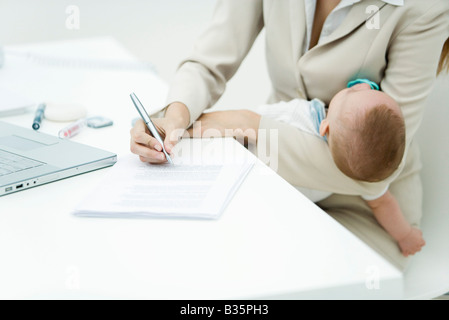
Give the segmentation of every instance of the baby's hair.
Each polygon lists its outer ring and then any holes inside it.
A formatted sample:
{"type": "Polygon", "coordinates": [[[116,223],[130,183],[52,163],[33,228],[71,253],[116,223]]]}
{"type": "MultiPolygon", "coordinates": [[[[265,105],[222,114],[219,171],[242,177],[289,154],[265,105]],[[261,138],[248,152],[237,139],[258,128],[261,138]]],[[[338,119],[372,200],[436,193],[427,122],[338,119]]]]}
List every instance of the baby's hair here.
{"type": "Polygon", "coordinates": [[[405,149],[405,138],[406,138],[404,121],[399,109],[396,111],[384,104],[380,104],[365,111],[358,112],[354,119],[352,128],[344,127],[337,133],[332,135],[333,142],[331,149],[337,167],[344,173],[352,179],[369,182],[376,182],[381,181],[389,177],[399,166],[402,160],[405,149]]]}

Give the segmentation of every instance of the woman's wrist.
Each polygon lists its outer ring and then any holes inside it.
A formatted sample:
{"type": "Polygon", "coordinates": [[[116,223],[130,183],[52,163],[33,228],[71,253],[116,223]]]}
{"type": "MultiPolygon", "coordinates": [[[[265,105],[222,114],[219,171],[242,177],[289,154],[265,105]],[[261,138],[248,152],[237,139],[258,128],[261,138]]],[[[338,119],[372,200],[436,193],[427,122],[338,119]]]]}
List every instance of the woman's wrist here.
{"type": "Polygon", "coordinates": [[[257,143],[258,136],[258,132],[260,124],[261,115],[258,114],[249,110],[241,110],[242,113],[243,111],[243,115],[245,120],[242,126],[245,131],[249,130],[254,134],[252,143],[257,143]]]}
{"type": "Polygon", "coordinates": [[[256,132],[258,131],[260,123],[261,115],[251,111],[247,110],[246,111],[246,115],[248,127],[256,132]]]}
{"type": "Polygon", "coordinates": [[[190,113],[186,105],[180,102],[174,102],[169,105],[165,113],[165,118],[166,118],[173,122],[176,126],[176,127],[185,129],[189,126],[190,122],[190,113]]]}

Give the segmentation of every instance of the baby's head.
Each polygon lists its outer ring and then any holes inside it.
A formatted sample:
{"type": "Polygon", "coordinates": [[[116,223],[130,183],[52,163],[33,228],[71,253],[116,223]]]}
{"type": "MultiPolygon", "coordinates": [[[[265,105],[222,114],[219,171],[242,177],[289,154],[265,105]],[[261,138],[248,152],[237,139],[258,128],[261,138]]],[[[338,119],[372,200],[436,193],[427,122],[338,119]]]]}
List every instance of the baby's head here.
{"type": "Polygon", "coordinates": [[[401,110],[397,103],[386,94],[380,91],[372,90],[369,84],[362,83],[341,91],[334,97],[330,103],[327,117],[323,121],[320,128],[320,135],[328,135],[329,146],[334,160],[338,168],[345,174],[353,179],[370,182],[375,182],[383,180],[390,176],[400,165],[405,149],[405,125],[401,110]]]}

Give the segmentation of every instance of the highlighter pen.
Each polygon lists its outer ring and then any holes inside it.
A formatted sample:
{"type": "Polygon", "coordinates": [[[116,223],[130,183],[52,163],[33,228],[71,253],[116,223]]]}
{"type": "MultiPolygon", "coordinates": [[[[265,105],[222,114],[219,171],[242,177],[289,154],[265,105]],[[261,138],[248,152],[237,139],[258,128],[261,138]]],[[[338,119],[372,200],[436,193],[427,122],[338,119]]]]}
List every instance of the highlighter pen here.
{"type": "Polygon", "coordinates": [[[58,134],[59,138],[65,139],[69,139],[78,134],[82,129],[86,127],[87,123],[87,119],[82,119],[75,122],[60,130],[58,134]]]}
{"type": "Polygon", "coordinates": [[[155,126],[149,116],[147,112],[135,94],[136,93],[132,93],[130,96],[138,112],[148,128],[153,136],[160,143],[162,147],[163,152],[165,155],[167,160],[170,164],[174,164],[171,158],[167,152],[166,151],[164,145],[164,143],[157,130],[155,126]]]}
{"type": "Polygon", "coordinates": [[[33,129],[35,130],[39,130],[41,125],[42,120],[44,117],[44,113],[46,108],[46,104],[44,103],[43,103],[39,105],[36,111],[32,126],[33,129]]]}

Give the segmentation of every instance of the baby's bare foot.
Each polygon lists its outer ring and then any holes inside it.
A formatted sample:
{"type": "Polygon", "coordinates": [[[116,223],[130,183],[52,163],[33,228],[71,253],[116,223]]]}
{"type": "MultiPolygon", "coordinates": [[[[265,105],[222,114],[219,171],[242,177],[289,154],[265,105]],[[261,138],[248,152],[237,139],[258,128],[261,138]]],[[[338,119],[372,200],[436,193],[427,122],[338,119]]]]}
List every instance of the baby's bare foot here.
{"type": "Polygon", "coordinates": [[[422,235],[422,231],[420,229],[412,227],[411,230],[407,236],[398,242],[400,248],[402,253],[405,257],[408,257],[409,255],[413,255],[418,252],[421,251],[422,247],[426,244],[424,240],[422,235]]]}

